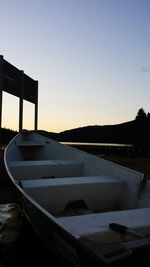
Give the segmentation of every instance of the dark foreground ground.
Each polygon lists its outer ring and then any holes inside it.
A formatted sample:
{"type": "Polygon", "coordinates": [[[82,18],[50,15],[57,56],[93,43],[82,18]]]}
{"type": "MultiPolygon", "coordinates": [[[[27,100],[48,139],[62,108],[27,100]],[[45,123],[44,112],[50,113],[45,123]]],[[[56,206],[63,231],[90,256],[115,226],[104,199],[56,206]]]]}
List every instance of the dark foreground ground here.
{"type": "MultiPolygon", "coordinates": [[[[26,219],[24,217],[24,219],[20,228],[20,231],[18,239],[14,242],[6,246],[7,245],[1,245],[0,248],[0,267],[27,267],[34,266],[38,267],[47,266],[55,266],[54,261],[56,264],[56,260],[55,257],[48,252],[46,247],[44,245],[40,240],[31,227],[26,219]]],[[[57,260],[57,265],[60,266],[60,264],[57,260]]]]}

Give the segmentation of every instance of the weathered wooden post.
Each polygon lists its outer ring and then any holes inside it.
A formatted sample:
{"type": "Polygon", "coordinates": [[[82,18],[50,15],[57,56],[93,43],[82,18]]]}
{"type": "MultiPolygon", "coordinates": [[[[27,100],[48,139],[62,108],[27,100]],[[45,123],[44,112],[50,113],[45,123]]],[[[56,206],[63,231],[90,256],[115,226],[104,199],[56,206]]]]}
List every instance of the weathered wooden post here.
{"type": "Polygon", "coordinates": [[[23,99],[24,85],[24,71],[20,71],[21,75],[21,84],[20,91],[19,106],[19,131],[23,130],[22,129],[23,123],[23,99]]]}
{"type": "Polygon", "coordinates": [[[34,129],[37,130],[38,126],[38,81],[36,81],[36,94],[35,107],[35,120],[34,129]]]}
{"type": "Polygon", "coordinates": [[[1,128],[2,124],[2,104],[3,90],[3,57],[4,56],[0,55],[0,146],[2,143],[2,132],[1,128]]]}

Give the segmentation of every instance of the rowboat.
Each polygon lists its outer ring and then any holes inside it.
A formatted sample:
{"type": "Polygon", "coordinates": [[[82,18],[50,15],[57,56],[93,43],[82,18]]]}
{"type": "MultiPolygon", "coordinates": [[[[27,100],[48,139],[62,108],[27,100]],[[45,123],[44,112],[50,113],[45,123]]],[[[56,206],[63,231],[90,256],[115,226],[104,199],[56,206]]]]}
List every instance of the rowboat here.
{"type": "Polygon", "coordinates": [[[23,130],[10,142],[5,150],[4,157],[5,166],[10,178],[19,192],[20,200],[20,204],[24,213],[35,230],[49,249],[65,262],[77,267],[82,266],[99,266],[119,262],[125,258],[130,257],[134,252],[142,249],[149,248],[150,244],[150,182],[147,175],[141,173],[87,153],[45,137],[33,131],[27,131],[23,130]]]}

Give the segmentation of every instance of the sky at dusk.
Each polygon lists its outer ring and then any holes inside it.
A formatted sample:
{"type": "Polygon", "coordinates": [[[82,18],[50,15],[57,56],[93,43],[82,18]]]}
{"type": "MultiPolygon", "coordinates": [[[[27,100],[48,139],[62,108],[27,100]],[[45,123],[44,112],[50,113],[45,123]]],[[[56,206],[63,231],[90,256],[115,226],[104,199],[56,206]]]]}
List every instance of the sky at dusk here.
{"type": "MultiPolygon", "coordinates": [[[[142,107],[146,112],[150,112],[150,0],[25,0],[0,0],[0,8],[1,12],[0,19],[1,36],[0,41],[0,53],[8,61],[34,79],[39,81],[39,119],[38,128],[50,131],[57,132],[78,127],[90,125],[104,125],[120,123],[134,119],[138,110],[142,107]]],[[[19,99],[6,93],[3,93],[3,109],[2,126],[7,128],[18,129],[18,119],[19,99]]],[[[32,129],[34,119],[34,105],[28,102],[24,101],[24,121],[23,128],[32,129]]]]}

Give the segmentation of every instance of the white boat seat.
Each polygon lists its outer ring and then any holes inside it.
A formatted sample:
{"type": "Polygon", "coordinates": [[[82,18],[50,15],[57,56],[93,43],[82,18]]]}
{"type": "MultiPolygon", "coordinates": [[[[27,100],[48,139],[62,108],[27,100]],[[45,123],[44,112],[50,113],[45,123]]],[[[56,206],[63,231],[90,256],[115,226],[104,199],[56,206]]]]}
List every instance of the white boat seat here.
{"type": "Polygon", "coordinates": [[[83,174],[83,170],[84,166],[83,164],[77,161],[73,160],[36,160],[32,161],[12,161],[11,166],[12,173],[14,176],[16,180],[31,179],[39,179],[50,178],[65,177],[76,176],[80,176],[83,174]]]}
{"type": "MultiPolygon", "coordinates": [[[[111,230],[109,226],[110,223],[116,223],[127,226],[128,227],[136,230],[142,233],[149,234],[150,234],[150,208],[143,208],[139,209],[132,209],[128,210],[116,211],[104,213],[89,214],[80,216],[64,217],[58,218],[59,223],[61,223],[64,229],[66,228],[69,232],[79,238],[83,236],[91,240],[99,242],[117,242],[121,241],[122,235],[121,235],[116,232],[111,230]]],[[[126,238],[131,238],[131,237],[127,235],[126,238]]]]}
{"type": "Polygon", "coordinates": [[[79,202],[85,205],[88,210],[92,211],[96,211],[109,209],[113,209],[113,207],[120,206],[122,197],[122,194],[124,194],[126,187],[126,182],[117,177],[113,176],[88,176],[86,177],[76,177],[51,179],[41,180],[43,179],[35,180],[27,180],[21,181],[22,186],[29,195],[45,208],[54,214],[59,216],[63,216],[63,212],[65,211],[67,206],[79,202]]]}

